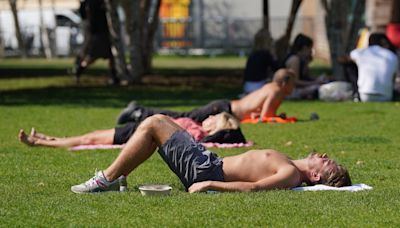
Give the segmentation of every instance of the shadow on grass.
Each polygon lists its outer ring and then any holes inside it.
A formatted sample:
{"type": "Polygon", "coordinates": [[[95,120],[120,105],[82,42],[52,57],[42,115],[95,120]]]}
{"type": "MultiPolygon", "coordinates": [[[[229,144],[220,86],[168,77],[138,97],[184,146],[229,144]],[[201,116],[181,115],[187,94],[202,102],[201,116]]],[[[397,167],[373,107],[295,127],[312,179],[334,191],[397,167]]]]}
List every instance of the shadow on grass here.
{"type": "MultiPolygon", "coordinates": [[[[0,78],[35,78],[39,76],[40,74],[40,77],[53,77],[62,75],[71,74],[72,77],[72,75],[70,72],[71,69],[63,68],[26,68],[28,67],[22,68],[7,68],[3,66],[3,67],[0,68],[0,78]]],[[[85,74],[90,75],[103,75],[108,73],[109,72],[105,69],[98,68],[94,68],[92,69],[88,69],[85,73],[85,74]]]]}
{"type": "Polygon", "coordinates": [[[227,99],[235,97],[239,93],[243,69],[233,69],[199,67],[187,69],[175,68],[155,68],[152,74],[143,77],[143,84],[139,85],[124,87],[112,87],[103,85],[101,81],[105,81],[108,74],[108,69],[106,65],[94,65],[88,68],[82,76],[82,79],[88,79],[89,83],[78,86],[74,85],[46,86],[39,88],[35,88],[35,85],[29,85],[32,81],[22,81],[26,78],[34,79],[39,77],[43,82],[43,78],[60,77],[68,77],[72,79],[72,75],[67,71],[73,66],[62,61],[58,64],[42,62],[29,61],[19,64],[0,64],[0,79],[18,79],[17,84],[22,84],[21,89],[0,90],[0,105],[16,106],[21,105],[81,105],[105,107],[119,107],[124,106],[131,100],[143,101],[143,105],[160,106],[196,106],[204,104],[211,100],[225,98],[227,99]]]}
{"type": "Polygon", "coordinates": [[[195,76],[211,76],[209,77],[215,76],[236,77],[242,77],[243,73],[243,69],[227,69],[205,68],[196,68],[190,69],[170,68],[156,68],[158,69],[154,69],[152,73],[154,74],[168,76],[176,76],[180,77],[195,76]]]}
{"type": "MultiPolygon", "coordinates": [[[[42,77],[50,77],[71,74],[72,65],[68,67],[64,66],[52,66],[52,65],[40,67],[41,68],[25,66],[19,67],[9,67],[2,65],[0,68],[0,78],[34,78],[39,76],[42,77]]],[[[183,77],[190,76],[202,76],[211,77],[216,76],[237,77],[241,77],[243,73],[243,69],[227,69],[205,68],[182,69],[180,68],[158,68],[153,70],[152,74],[158,75],[183,77]]],[[[93,76],[98,75],[106,75],[110,72],[107,68],[95,66],[96,67],[89,67],[86,71],[85,69],[84,75],[89,75],[93,76]]]]}
{"type": "Polygon", "coordinates": [[[227,88],[219,86],[211,86],[208,88],[196,88],[185,86],[160,86],[139,85],[135,86],[121,87],[99,86],[82,86],[60,87],[49,87],[37,89],[23,89],[7,91],[0,91],[0,105],[10,106],[31,105],[82,105],[90,107],[122,107],[132,100],[137,100],[140,104],[156,107],[161,106],[165,107],[172,106],[198,106],[203,105],[214,99],[228,99],[233,98],[238,94],[238,90],[233,88],[227,88]]]}
{"type": "Polygon", "coordinates": [[[382,144],[391,143],[392,141],[388,139],[383,137],[371,136],[349,136],[347,137],[338,137],[333,139],[332,141],[335,142],[345,143],[360,144],[382,144]]]}

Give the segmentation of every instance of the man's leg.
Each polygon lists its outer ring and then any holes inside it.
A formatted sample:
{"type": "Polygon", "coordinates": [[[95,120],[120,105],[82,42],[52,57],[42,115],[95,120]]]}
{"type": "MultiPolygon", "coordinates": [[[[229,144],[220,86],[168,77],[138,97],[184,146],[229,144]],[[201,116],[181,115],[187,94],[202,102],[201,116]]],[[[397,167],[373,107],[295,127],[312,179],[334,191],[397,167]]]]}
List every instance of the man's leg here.
{"type": "Polygon", "coordinates": [[[160,115],[155,115],[144,120],[129,140],[119,155],[114,161],[106,170],[97,172],[94,177],[82,184],[71,187],[71,190],[76,193],[85,193],[105,191],[115,190],[116,185],[118,188],[118,179],[120,176],[127,175],[138,166],[150,157],[154,152],[157,147],[163,144],[178,130],[183,130],[168,117],[160,115]]]}
{"type": "Polygon", "coordinates": [[[117,76],[117,73],[115,60],[113,56],[111,54],[109,57],[109,65],[110,75],[110,79],[109,83],[113,85],[118,85],[120,84],[120,80],[117,76]]]}
{"type": "Polygon", "coordinates": [[[130,122],[141,122],[147,118],[156,114],[160,114],[171,117],[172,118],[177,118],[182,117],[182,113],[180,112],[176,112],[172,111],[153,108],[144,107],[140,105],[137,104],[136,101],[131,101],[126,108],[124,108],[117,118],[117,124],[124,124],[130,122]]]}
{"type": "Polygon", "coordinates": [[[154,115],[143,121],[129,140],[116,159],[104,172],[105,178],[111,182],[123,174],[128,174],[152,155],[158,146],[164,144],[177,130],[184,130],[170,119],[171,118],[161,115],[154,115]]]}
{"type": "Polygon", "coordinates": [[[78,66],[75,72],[75,78],[77,83],[81,82],[80,81],[81,74],[82,74],[84,70],[96,61],[96,58],[91,57],[90,55],[85,55],[87,56],[83,57],[78,66]]]}
{"type": "Polygon", "coordinates": [[[300,88],[297,88],[298,94],[300,95],[300,99],[317,99],[318,97],[318,93],[319,85],[311,85],[309,86],[304,87],[300,88]]]}
{"type": "Polygon", "coordinates": [[[130,121],[141,121],[152,115],[157,114],[161,114],[169,116],[173,118],[177,118],[186,117],[200,123],[210,116],[210,115],[214,115],[218,114],[222,112],[226,112],[232,114],[231,110],[230,101],[226,100],[218,100],[210,102],[206,105],[192,110],[188,112],[177,112],[166,110],[147,108],[136,104],[128,106],[118,117],[118,125],[130,121]]]}
{"type": "Polygon", "coordinates": [[[225,112],[232,114],[231,108],[229,100],[216,100],[211,102],[204,106],[200,107],[188,112],[184,112],[182,113],[182,117],[186,117],[190,118],[195,121],[201,123],[211,115],[215,115],[220,113],[225,112]]]}

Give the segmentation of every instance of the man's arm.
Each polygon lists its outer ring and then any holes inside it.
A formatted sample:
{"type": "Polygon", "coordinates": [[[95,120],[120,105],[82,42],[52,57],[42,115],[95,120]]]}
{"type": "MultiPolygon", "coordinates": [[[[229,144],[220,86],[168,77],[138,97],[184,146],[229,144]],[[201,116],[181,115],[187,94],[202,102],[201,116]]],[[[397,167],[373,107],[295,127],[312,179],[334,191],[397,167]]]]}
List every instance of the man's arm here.
{"type": "Polygon", "coordinates": [[[281,170],[273,175],[263,179],[256,182],[242,182],[238,181],[232,182],[210,181],[206,181],[200,182],[195,183],[190,186],[189,193],[202,192],[209,190],[233,192],[233,191],[244,192],[262,191],[276,189],[287,189],[298,186],[300,177],[298,172],[297,172],[294,167],[281,170]]]}
{"type": "Polygon", "coordinates": [[[351,61],[356,62],[357,62],[357,60],[360,56],[360,54],[363,49],[354,49],[356,50],[352,50],[350,53],[349,57],[351,61]]]}
{"type": "Polygon", "coordinates": [[[286,62],[285,65],[287,69],[292,69],[295,74],[296,78],[296,82],[299,78],[300,70],[300,61],[299,57],[295,56],[291,56],[286,62]]]}
{"type": "Polygon", "coordinates": [[[351,55],[343,55],[338,57],[337,56],[337,61],[341,64],[345,64],[354,63],[353,59],[349,56],[351,55]]]}
{"type": "Polygon", "coordinates": [[[272,117],[276,116],[276,113],[279,106],[283,98],[277,91],[274,91],[268,95],[263,104],[262,107],[260,114],[260,119],[262,119],[264,117],[272,117]]]}

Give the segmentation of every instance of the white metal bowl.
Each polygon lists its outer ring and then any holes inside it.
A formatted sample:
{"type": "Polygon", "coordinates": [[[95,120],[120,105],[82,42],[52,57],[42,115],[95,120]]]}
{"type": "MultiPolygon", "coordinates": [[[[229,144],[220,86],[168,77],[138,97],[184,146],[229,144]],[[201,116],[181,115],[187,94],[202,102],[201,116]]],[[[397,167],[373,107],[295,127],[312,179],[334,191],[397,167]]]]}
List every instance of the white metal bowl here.
{"type": "Polygon", "coordinates": [[[145,196],[162,196],[169,195],[172,189],[173,188],[168,185],[158,185],[152,184],[154,185],[143,185],[139,187],[139,189],[142,195],[145,196]]]}

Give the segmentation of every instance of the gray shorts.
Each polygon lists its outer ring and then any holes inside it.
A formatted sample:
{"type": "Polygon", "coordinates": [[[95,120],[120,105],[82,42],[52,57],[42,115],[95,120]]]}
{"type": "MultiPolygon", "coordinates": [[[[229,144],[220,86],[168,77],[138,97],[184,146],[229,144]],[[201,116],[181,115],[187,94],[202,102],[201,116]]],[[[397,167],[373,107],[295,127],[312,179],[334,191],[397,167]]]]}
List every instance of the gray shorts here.
{"type": "Polygon", "coordinates": [[[160,147],[158,152],[171,169],[180,179],[187,191],[190,186],[194,183],[209,180],[220,181],[224,181],[224,177],[222,167],[222,159],[220,158],[214,153],[208,150],[202,145],[194,140],[186,131],[177,131],[160,147]]]}

